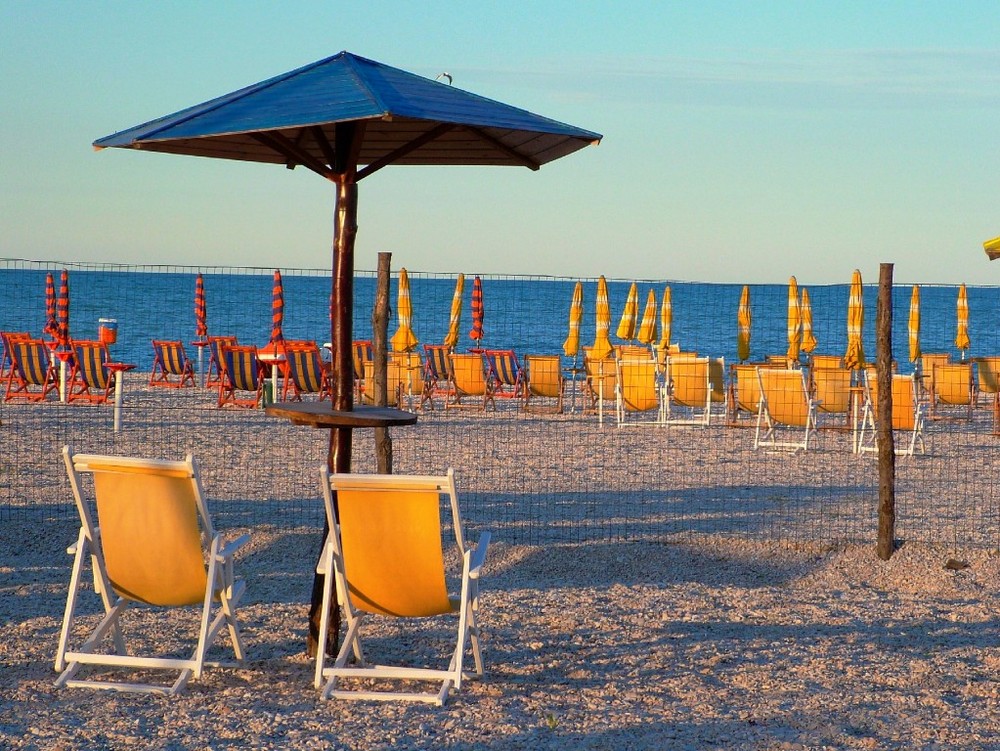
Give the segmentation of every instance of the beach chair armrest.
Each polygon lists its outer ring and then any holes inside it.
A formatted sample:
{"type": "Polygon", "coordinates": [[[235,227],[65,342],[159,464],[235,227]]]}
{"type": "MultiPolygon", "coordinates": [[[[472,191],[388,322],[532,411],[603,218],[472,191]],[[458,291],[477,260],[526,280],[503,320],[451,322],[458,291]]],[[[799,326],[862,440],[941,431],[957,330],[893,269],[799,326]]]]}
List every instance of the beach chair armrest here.
{"type": "Polygon", "coordinates": [[[218,552],[218,556],[221,561],[232,557],[234,553],[247,544],[250,540],[250,534],[244,534],[231,541],[225,542],[218,552]]]}
{"type": "Polygon", "coordinates": [[[491,532],[485,530],[482,534],[470,558],[470,578],[478,578],[481,569],[485,561],[491,536],[491,532]]]}

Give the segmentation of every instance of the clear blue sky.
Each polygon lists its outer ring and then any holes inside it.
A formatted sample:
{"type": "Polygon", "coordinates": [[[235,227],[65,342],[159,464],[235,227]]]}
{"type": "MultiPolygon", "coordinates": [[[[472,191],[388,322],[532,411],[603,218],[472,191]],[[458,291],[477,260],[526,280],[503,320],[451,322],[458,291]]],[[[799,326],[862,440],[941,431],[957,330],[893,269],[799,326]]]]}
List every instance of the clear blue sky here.
{"type": "Polygon", "coordinates": [[[305,170],[117,150],[91,151],[94,139],[345,50],[432,78],[447,70],[456,86],[604,134],[604,142],[534,171],[496,168],[388,168],[361,183],[356,266],[371,270],[378,250],[393,251],[393,265],[421,271],[540,274],[744,282],[847,282],[855,266],[875,282],[879,261],[895,262],[897,282],[1000,283],[1000,263],[988,264],[980,243],[1000,233],[1000,7],[997,2],[587,2],[203,2],[0,0],[0,256],[29,259],[326,268],[330,262],[333,192],[327,182],[305,170]]]}

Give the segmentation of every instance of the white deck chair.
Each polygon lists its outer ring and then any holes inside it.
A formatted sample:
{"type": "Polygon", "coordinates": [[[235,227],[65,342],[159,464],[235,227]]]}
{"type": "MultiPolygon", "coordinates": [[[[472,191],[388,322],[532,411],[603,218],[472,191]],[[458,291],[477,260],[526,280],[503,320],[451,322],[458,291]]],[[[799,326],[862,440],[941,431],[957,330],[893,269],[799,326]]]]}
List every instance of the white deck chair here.
{"type": "Polygon", "coordinates": [[[321,469],[321,484],[330,531],[317,569],[325,576],[315,675],[315,684],[325,698],[423,701],[443,705],[453,690],[460,690],[464,679],[482,677],[483,671],[477,616],[479,605],[479,580],[491,534],[485,531],[473,549],[465,545],[453,472],[440,476],[329,474],[326,468],[321,469]],[[370,616],[414,619],[457,614],[457,636],[446,669],[372,664],[367,662],[361,639],[370,616]],[[461,571],[459,597],[448,595],[442,540],[441,495],[448,497],[461,571]],[[441,684],[436,692],[412,692],[377,690],[369,685],[358,690],[338,688],[345,679],[432,681],[441,684]],[[335,584],[348,631],[332,667],[326,667],[326,641],[335,584]],[[475,672],[466,672],[463,662],[467,646],[471,646],[475,672]]]}
{"type": "Polygon", "coordinates": [[[228,544],[213,529],[199,485],[196,465],[190,455],[183,461],[165,461],[74,453],[69,445],[62,452],[82,524],[77,541],[68,551],[75,556],[55,664],[60,674],[55,686],[88,687],[147,693],[174,694],[182,690],[190,678],[199,678],[204,667],[234,664],[207,661],[206,655],[224,625],[238,664],[243,664],[244,653],[235,609],[245,589],[243,581],[234,578],[233,553],[249,540],[246,534],[228,544]],[[201,607],[196,647],[190,657],[138,656],[126,649],[121,621],[129,606],[142,603],[163,608],[201,607]],[[113,668],[180,671],[174,684],[130,683],[104,678],[83,679],[75,677],[86,666],[113,668]],[[103,617],[77,612],[87,558],[93,568],[94,590],[103,603],[103,617]],[[70,649],[69,644],[88,618],[100,621],[78,649],[70,649]],[[85,496],[83,474],[92,474],[96,520],[91,513],[92,502],[85,496]]]}
{"type": "Polygon", "coordinates": [[[809,396],[804,370],[763,367],[758,367],[757,372],[760,391],[760,397],[755,436],[754,447],[785,448],[808,450],[810,437],[816,431],[818,402],[809,396]],[[777,433],[780,426],[803,430],[801,440],[778,440],[777,433]]]}

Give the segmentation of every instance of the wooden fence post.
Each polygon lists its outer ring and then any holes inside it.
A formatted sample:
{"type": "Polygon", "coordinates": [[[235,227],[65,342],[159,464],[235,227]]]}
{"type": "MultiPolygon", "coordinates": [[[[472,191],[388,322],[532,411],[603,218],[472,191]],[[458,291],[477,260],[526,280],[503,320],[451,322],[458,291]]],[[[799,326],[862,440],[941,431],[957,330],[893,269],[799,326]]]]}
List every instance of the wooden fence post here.
{"type": "MultiPolygon", "coordinates": [[[[379,252],[378,258],[375,302],[372,313],[373,345],[373,395],[375,404],[382,407],[387,406],[387,378],[389,303],[389,297],[391,266],[391,252],[379,252]]],[[[374,433],[377,472],[381,474],[392,474],[392,441],[388,427],[377,427],[374,433]]]]}
{"type": "Polygon", "coordinates": [[[876,428],[877,432],[879,491],[877,556],[883,560],[888,560],[895,550],[895,453],[892,423],[892,384],[893,366],[891,333],[892,321],[892,297],[893,263],[881,263],[876,316],[876,364],[878,395],[876,428]]]}

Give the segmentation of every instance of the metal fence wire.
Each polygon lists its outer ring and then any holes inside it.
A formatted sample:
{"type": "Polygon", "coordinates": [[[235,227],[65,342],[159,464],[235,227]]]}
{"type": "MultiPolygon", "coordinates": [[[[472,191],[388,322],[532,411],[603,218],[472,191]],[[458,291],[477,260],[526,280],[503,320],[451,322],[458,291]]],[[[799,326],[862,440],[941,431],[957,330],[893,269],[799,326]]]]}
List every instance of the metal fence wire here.
{"type": "MultiPolygon", "coordinates": [[[[637,330],[652,294],[659,339],[663,339],[663,298],[669,288],[671,357],[654,367],[652,395],[634,390],[625,362],[658,350],[619,333],[633,280],[608,280],[611,345],[637,348],[605,361],[603,400],[589,390],[582,349],[596,342],[596,279],[481,275],[484,339],[470,340],[472,274],[466,274],[457,349],[511,350],[522,369],[529,355],[556,355],[565,386],[562,412],[555,398],[498,396],[486,409],[471,396],[462,400],[472,408],[446,408],[441,393],[419,410],[419,395],[402,402],[420,413],[416,425],[392,429],[394,472],[435,473],[454,466],[469,527],[488,528],[508,543],[592,542],[716,535],[780,541],[874,541],[877,527],[877,474],[875,453],[856,450],[866,394],[858,371],[851,376],[848,411],[840,411],[835,389],[824,397],[807,450],[761,446],[757,409],[736,408],[752,391],[737,349],[738,311],[743,285],[637,279],[637,330]],[[701,424],[704,404],[682,399],[685,354],[711,358],[707,424],[701,424]],[[583,305],[579,354],[565,355],[570,306],[576,281],[582,281],[583,305]],[[658,401],[668,386],[673,396],[665,405],[658,401]]],[[[263,346],[271,336],[273,269],[82,264],[0,260],[5,302],[0,312],[0,331],[41,335],[46,323],[45,276],[69,270],[71,337],[94,339],[100,317],[118,323],[111,359],[137,365],[124,376],[119,431],[110,405],[60,401],[55,393],[39,403],[18,399],[0,402],[0,520],[41,515],[72,525],[75,513],[58,450],[67,443],[82,451],[174,458],[193,453],[220,524],[323,525],[317,470],[326,461],[327,434],[268,416],[262,409],[217,408],[217,389],[201,387],[208,355],[195,345],[194,288],[199,272],[206,290],[209,333],[263,346]],[[149,386],[153,339],[181,340],[198,374],[198,386],[173,389],[149,386]]],[[[917,381],[926,452],[896,458],[897,535],[900,539],[956,545],[1000,546],[998,445],[990,380],[979,372],[978,359],[1000,354],[1000,289],[992,285],[968,287],[970,347],[956,349],[957,286],[921,285],[920,340],[923,352],[946,354],[951,363],[968,364],[974,386],[969,405],[934,398],[928,367],[917,381]]],[[[846,350],[849,269],[842,285],[797,285],[809,294],[815,349],[796,358],[807,397],[816,398],[818,355],[842,356],[846,350]]],[[[329,338],[330,272],[283,268],[285,338],[326,342],[329,338]]],[[[751,334],[748,362],[788,369],[788,286],[750,284],[751,334]]],[[[417,352],[445,341],[457,276],[409,272],[417,352]]],[[[893,355],[902,376],[918,370],[922,360],[910,361],[908,334],[911,286],[897,285],[893,297],[893,355]]],[[[355,292],[354,339],[370,340],[375,274],[359,272],[355,292]]],[[[375,471],[372,431],[355,430],[352,450],[354,471],[375,471]]],[[[865,285],[863,349],[874,360],[875,285],[865,285]]],[[[779,441],[800,442],[803,430],[776,421],[779,441]]],[[[775,415],[783,407],[772,397],[775,415]]]]}

